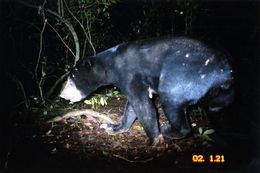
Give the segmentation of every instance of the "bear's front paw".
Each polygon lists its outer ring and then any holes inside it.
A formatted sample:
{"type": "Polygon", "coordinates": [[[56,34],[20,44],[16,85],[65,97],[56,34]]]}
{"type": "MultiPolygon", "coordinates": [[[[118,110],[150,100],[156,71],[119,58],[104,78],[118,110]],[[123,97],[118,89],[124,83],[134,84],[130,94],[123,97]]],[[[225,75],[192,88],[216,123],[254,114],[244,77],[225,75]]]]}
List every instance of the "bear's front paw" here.
{"type": "Polygon", "coordinates": [[[100,127],[101,129],[105,129],[106,132],[112,132],[113,130],[112,126],[110,125],[112,124],[101,124],[100,127]]]}
{"type": "Polygon", "coordinates": [[[190,130],[188,129],[183,129],[179,130],[176,128],[171,128],[173,127],[169,124],[165,124],[161,125],[160,129],[162,134],[164,134],[162,135],[171,139],[181,139],[186,137],[190,134],[190,130]]]}
{"type": "Polygon", "coordinates": [[[161,146],[164,142],[164,138],[162,134],[161,134],[153,140],[152,145],[153,146],[157,147],[155,146],[161,146]]]}
{"type": "Polygon", "coordinates": [[[120,133],[122,133],[128,131],[122,128],[121,127],[120,125],[108,124],[102,124],[101,123],[100,128],[106,129],[105,130],[107,133],[112,135],[120,133]]]}

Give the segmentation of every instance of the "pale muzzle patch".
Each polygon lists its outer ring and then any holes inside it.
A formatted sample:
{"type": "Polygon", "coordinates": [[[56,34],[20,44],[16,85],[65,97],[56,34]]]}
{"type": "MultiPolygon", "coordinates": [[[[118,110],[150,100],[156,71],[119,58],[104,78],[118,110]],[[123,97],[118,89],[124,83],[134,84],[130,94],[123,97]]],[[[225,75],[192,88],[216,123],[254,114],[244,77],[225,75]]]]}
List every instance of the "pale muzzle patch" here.
{"type": "Polygon", "coordinates": [[[73,80],[72,81],[70,77],[69,77],[67,82],[64,88],[60,94],[60,97],[66,99],[66,100],[70,100],[72,102],[76,102],[80,101],[86,97],[86,95],[85,95],[79,90],[78,89],[75,84],[73,80]]]}

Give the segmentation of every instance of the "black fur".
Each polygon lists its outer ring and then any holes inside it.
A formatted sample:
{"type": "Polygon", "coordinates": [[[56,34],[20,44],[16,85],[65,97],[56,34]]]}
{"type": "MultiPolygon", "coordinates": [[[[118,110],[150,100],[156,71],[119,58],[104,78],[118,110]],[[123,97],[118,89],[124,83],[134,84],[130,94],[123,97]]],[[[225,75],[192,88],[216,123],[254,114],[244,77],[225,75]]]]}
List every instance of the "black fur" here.
{"type": "Polygon", "coordinates": [[[136,119],[140,121],[147,135],[152,142],[162,133],[163,135],[173,139],[179,139],[185,137],[192,131],[185,110],[189,105],[194,104],[203,99],[207,98],[206,104],[219,107],[226,106],[232,101],[232,70],[226,55],[218,52],[210,48],[202,42],[193,39],[182,37],[174,37],[172,38],[165,38],[124,43],[97,54],[95,57],[87,58],[78,64],[71,72],[70,77],[75,83],[77,87],[86,95],[88,95],[93,92],[99,87],[105,85],[114,85],[121,89],[127,98],[127,102],[123,116],[119,125],[108,125],[107,129],[111,132],[115,133],[124,132],[128,130],[136,119]],[[149,96],[148,88],[150,88],[159,95],[162,104],[169,123],[162,125],[160,129],[155,109],[149,96]]]}

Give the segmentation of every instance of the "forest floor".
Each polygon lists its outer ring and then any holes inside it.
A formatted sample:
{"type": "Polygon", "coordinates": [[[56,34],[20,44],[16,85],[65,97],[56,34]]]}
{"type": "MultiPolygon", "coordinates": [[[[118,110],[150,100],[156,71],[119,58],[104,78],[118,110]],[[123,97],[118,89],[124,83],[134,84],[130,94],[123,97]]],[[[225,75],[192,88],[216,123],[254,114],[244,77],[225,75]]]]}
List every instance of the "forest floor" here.
{"type": "MultiPolygon", "coordinates": [[[[4,166],[7,172],[83,172],[212,172],[238,172],[244,170],[242,166],[248,164],[248,160],[241,157],[248,153],[243,150],[244,146],[248,147],[246,139],[238,145],[233,145],[237,141],[232,139],[227,140],[222,138],[217,131],[212,134],[205,134],[206,131],[214,128],[215,130],[219,127],[212,125],[203,112],[196,110],[190,111],[191,122],[193,126],[193,133],[190,137],[179,140],[171,140],[166,138],[163,144],[159,146],[152,146],[148,145],[148,139],[140,123],[136,121],[132,128],[127,132],[121,134],[111,135],[107,133],[100,127],[102,123],[107,123],[108,119],[85,113],[77,113],[77,111],[85,109],[90,110],[86,104],[82,103],[67,109],[52,112],[50,116],[54,116],[54,119],[41,118],[37,123],[27,124],[20,126],[18,125],[10,134],[4,166]],[[69,116],[63,117],[67,112],[71,112],[69,116]],[[210,157],[213,157],[215,162],[211,162],[210,157]]],[[[125,102],[125,97],[109,98],[108,105],[95,109],[91,113],[95,113],[104,115],[118,124],[123,111],[125,102]]],[[[166,122],[161,105],[156,100],[156,106],[160,116],[160,122],[166,122]]],[[[221,125],[222,120],[219,119],[221,125]]]]}

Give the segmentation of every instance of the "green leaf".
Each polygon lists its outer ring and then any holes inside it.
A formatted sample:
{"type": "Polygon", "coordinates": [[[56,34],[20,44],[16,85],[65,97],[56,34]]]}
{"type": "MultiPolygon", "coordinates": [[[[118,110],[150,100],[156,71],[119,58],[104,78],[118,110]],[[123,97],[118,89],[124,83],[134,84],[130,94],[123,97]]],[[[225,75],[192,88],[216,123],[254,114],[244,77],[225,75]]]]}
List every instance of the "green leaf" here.
{"type": "Polygon", "coordinates": [[[203,135],[203,139],[207,140],[208,141],[214,141],[207,135],[203,135]]]}
{"type": "Polygon", "coordinates": [[[44,111],[43,114],[45,116],[47,116],[48,115],[48,111],[44,111]]]}
{"type": "Polygon", "coordinates": [[[205,131],[204,131],[203,135],[209,135],[214,133],[216,131],[213,129],[209,129],[205,131]]]}
{"type": "Polygon", "coordinates": [[[102,151],[102,153],[104,156],[108,156],[109,154],[110,153],[106,151],[102,151]]]}
{"type": "Polygon", "coordinates": [[[94,100],[94,104],[98,104],[98,100],[95,96],[94,100]]]}
{"type": "Polygon", "coordinates": [[[100,99],[100,103],[103,107],[105,104],[105,102],[103,97],[101,97],[100,99]]]}
{"type": "Polygon", "coordinates": [[[84,103],[90,105],[88,104],[92,104],[91,101],[92,100],[85,100],[84,103]]]}
{"type": "Polygon", "coordinates": [[[203,130],[200,126],[199,131],[200,136],[203,132],[203,130]]]}

